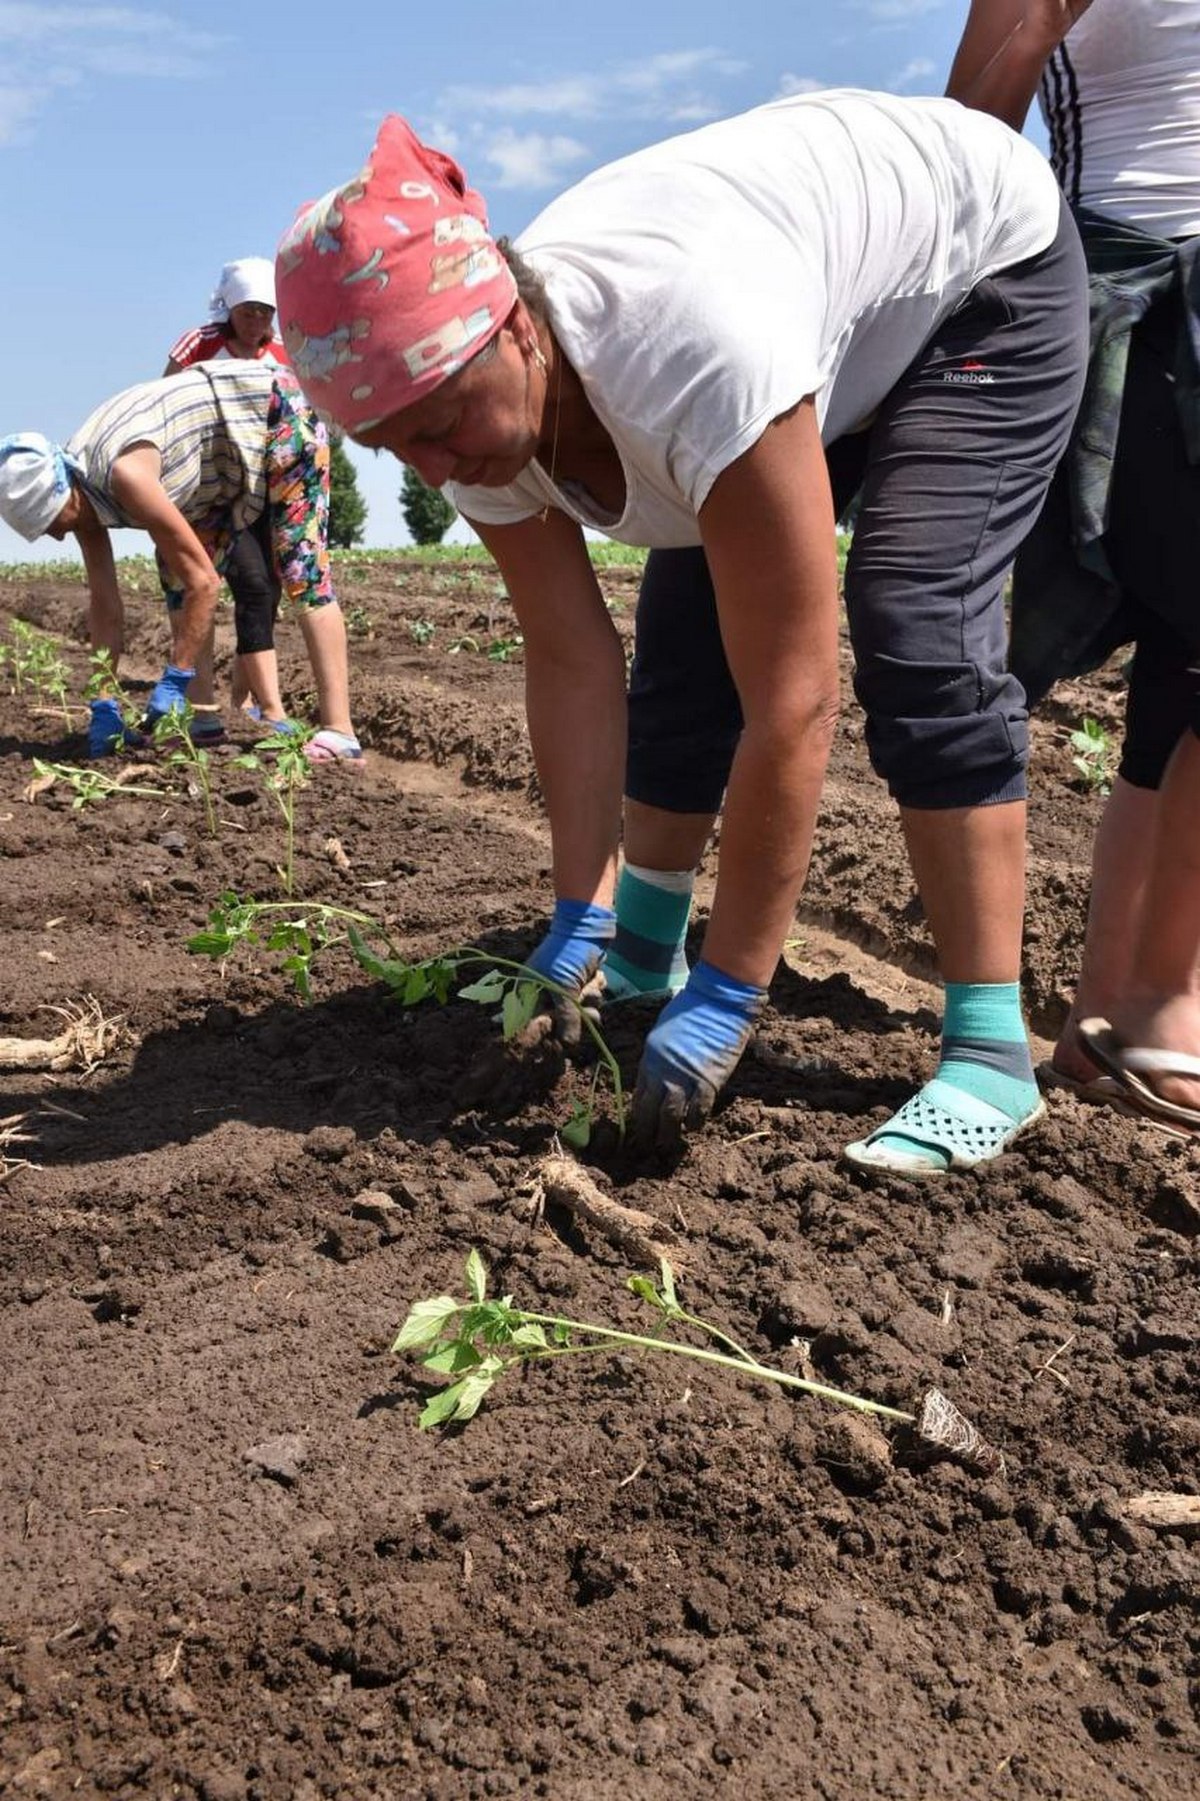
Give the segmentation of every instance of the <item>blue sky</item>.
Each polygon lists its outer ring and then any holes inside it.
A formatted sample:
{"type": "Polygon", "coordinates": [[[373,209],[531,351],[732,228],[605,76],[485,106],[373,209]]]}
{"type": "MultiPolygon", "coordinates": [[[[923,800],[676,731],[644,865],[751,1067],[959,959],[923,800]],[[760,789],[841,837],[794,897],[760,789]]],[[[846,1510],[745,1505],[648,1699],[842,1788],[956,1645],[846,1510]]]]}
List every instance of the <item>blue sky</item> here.
{"type": "MultiPolygon", "coordinates": [[[[608,0],[602,9],[541,1],[300,0],[273,7],[238,0],[114,5],[0,2],[0,231],[4,245],[0,351],[0,433],[34,428],[64,440],[100,399],[160,372],[173,338],[202,319],[221,263],[237,255],[270,254],[298,205],[350,176],[364,159],[383,113],[403,111],[425,137],[456,153],[488,201],[494,231],[517,232],[555,193],[600,163],[650,142],[807,86],[856,85],[906,93],[941,92],[968,0],[692,0],[687,7],[656,7],[651,0],[608,0]],[[604,20],[597,32],[578,20],[581,13],[604,20]]],[[[404,542],[398,464],[355,450],[372,546],[404,542]]],[[[28,559],[32,550],[0,523],[0,561],[28,559]]],[[[119,533],[118,555],[148,547],[141,534],[119,533]]],[[[32,555],[63,554],[50,540],[40,540],[32,555]]]]}

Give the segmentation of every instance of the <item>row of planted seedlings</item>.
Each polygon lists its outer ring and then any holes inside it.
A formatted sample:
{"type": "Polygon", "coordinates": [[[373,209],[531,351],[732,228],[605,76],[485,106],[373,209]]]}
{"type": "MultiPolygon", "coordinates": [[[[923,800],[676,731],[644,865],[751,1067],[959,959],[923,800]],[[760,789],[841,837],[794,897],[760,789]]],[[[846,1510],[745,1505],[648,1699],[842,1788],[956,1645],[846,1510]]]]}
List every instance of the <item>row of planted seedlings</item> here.
{"type": "MultiPolygon", "coordinates": [[[[420,1426],[466,1424],[498,1381],[515,1366],[624,1352],[672,1355],[867,1413],[991,1474],[1004,1471],[1003,1457],[943,1393],[930,1388],[912,1412],[765,1365],[722,1328],[683,1307],[668,1258],[657,1257],[658,1279],[634,1274],[626,1286],[651,1312],[649,1328],[643,1332],[518,1306],[511,1295],[490,1297],[484,1262],[473,1249],[466,1262],[466,1296],[435,1295],[414,1303],[392,1346],[395,1353],[419,1353],[424,1369],[447,1381],[422,1408],[420,1426]],[[698,1344],[673,1335],[688,1329],[698,1344]]],[[[493,1009],[506,1041],[517,1038],[543,1004],[572,1015],[577,1036],[587,1035],[595,1052],[591,1090],[559,1127],[560,1140],[578,1152],[590,1142],[602,1083],[608,1087],[618,1141],[624,1136],[627,1109],[619,1064],[590,1005],[520,963],[468,945],[416,962],[398,956],[381,922],[367,912],[295,895],[297,803],[313,772],[304,747],[312,732],[299,727],[290,734],[274,734],[234,760],[234,767],[259,772],[285,823],[285,854],[278,871],[284,899],[244,897],[228,889],[211,905],[205,927],[185,941],[187,951],[225,963],[239,949],[276,958],[304,1004],[312,998],[312,962],[335,945],[347,944],[360,966],[403,1006],[448,1002],[465,973],[474,978],[457,989],[457,998],[493,1009]]],[[[75,809],[124,794],[171,799],[170,791],[133,783],[132,773],[176,769],[202,806],[210,838],[221,832],[210,750],[191,738],[192,709],[187,706],[158,722],[149,737],[157,761],[108,771],[36,760],[30,798],[60,783],[70,788],[75,809]]],[[[643,1229],[655,1223],[604,1196],[581,1168],[557,1156],[545,1160],[536,1178],[574,1209],[618,1224],[618,1235],[647,1265],[660,1247],[643,1229]]],[[[51,697],[71,726],[65,669],[49,636],[17,621],[11,645],[0,647],[0,665],[8,669],[16,690],[51,697]]],[[[120,692],[110,659],[97,655],[86,695],[120,692]]]]}

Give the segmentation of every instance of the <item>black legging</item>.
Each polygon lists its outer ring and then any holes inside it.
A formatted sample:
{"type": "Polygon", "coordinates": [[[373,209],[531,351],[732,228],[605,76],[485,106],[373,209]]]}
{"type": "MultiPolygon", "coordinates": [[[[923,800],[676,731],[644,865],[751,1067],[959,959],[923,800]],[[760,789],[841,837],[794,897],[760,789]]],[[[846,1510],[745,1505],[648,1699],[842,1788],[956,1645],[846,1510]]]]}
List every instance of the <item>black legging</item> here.
{"type": "Polygon", "coordinates": [[[237,652],[241,654],[271,650],[274,646],[274,628],[281,597],[281,586],[275,566],[271,540],[269,509],[264,509],[258,520],[235,538],[223,575],[233,595],[237,652]]]}

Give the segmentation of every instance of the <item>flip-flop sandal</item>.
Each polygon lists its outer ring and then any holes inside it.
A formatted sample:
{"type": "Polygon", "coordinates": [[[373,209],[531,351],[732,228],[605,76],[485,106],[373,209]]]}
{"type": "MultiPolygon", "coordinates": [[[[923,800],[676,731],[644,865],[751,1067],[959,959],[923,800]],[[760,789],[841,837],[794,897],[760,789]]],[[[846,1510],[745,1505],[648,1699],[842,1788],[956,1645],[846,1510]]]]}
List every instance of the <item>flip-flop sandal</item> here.
{"type": "Polygon", "coordinates": [[[357,738],[325,728],[317,733],[304,745],[304,754],[314,763],[338,761],[362,761],[363,751],[357,738]]]}
{"type": "Polygon", "coordinates": [[[1167,1100],[1158,1093],[1144,1077],[1182,1076],[1200,1078],[1200,1057],[1187,1053],[1152,1047],[1125,1046],[1117,1037],[1108,1021],[1092,1017],[1079,1023],[1079,1036],[1090,1056],[1115,1080],[1131,1107],[1142,1117],[1158,1124],[1166,1123],[1184,1130],[1188,1136],[1200,1136],[1200,1110],[1167,1100]]]}
{"type": "Polygon", "coordinates": [[[991,1161],[1007,1148],[1015,1138],[1042,1117],[1046,1109],[1040,1100],[1034,1111],[1016,1123],[1006,1113],[935,1076],[890,1119],[863,1139],[846,1147],[842,1156],[854,1167],[917,1178],[936,1177],[991,1161]],[[920,1156],[880,1142],[886,1136],[901,1136],[936,1153],[943,1161],[934,1164],[920,1156]]]}
{"type": "Polygon", "coordinates": [[[1035,1073],[1042,1090],[1068,1093],[1083,1104],[1103,1106],[1122,1117],[1136,1120],[1176,1139],[1184,1139],[1192,1135],[1183,1128],[1169,1124],[1166,1120],[1153,1118],[1135,1103],[1128,1090],[1112,1075],[1103,1074],[1089,1080],[1069,1077],[1046,1061],[1038,1066],[1035,1073]]]}

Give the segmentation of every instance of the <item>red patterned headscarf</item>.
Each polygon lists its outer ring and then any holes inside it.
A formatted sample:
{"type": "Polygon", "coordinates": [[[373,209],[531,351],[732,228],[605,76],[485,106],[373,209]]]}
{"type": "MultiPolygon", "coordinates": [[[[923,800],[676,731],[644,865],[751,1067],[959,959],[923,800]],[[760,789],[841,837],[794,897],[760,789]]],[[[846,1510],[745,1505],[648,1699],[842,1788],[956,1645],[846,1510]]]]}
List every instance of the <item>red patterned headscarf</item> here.
{"type": "Polygon", "coordinates": [[[485,205],[452,158],[423,144],[404,119],[390,114],[383,122],[367,164],[355,178],[302,209],[281,242],[275,263],[279,326],[294,368],[312,404],[350,432],[372,425],[432,391],[496,336],[518,298],[513,277],[487,230],[485,205]]]}

